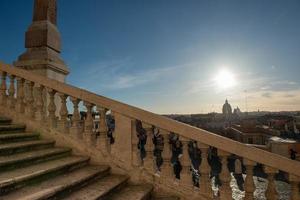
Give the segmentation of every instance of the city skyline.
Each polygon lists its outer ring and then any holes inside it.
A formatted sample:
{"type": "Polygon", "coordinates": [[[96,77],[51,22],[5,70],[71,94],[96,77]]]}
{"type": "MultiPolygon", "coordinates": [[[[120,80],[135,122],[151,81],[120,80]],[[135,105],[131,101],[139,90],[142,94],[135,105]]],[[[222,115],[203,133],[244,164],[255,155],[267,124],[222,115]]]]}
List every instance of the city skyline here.
{"type": "MultiPolygon", "coordinates": [[[[58,26],[62,36],[63,45],[62,56],[70,68],[71,72],[67,79],[69,83],[105,96],[159,113],[203,113],[215,111],[220,112],[225,99],[228,99],[233,108],[239,106],[242,111],[249,110],[268,110],[272,111],[289,110],[300,110],[300,88],[299,77],[300,71],[299,60],[300,42],[299,1],[282,2],[278,1],[207,1],[153,1],[98,1],[88,0],[84,2],[66,0],[58,2],[58,26]],[[76,25],[73,21],[76,16],[76,25]]],[[[32,2],[24,2],[4,0],[0,2],[0,6],[4,12],[0,13],[0,23],[7,29],[0,33],[1,39],[0,60],[11,63],[16,60],[18,55],[24,50],[24,32],[30,24],[32,17],[32,2]]]]}

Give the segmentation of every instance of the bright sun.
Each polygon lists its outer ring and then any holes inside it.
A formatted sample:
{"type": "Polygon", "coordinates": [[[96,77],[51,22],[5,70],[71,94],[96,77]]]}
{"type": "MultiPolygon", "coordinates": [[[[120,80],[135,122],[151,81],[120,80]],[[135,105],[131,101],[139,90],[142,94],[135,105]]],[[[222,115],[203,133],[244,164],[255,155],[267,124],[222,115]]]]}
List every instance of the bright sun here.
{"type": "Polygon", "coordinates": [[[227,89],[232,87],[236,85],[236,81],[235,77],[233,73],[225,69],[223,69],[219,71],[215,77],[215,79],[214,80],[219,89],[227,89]]]}

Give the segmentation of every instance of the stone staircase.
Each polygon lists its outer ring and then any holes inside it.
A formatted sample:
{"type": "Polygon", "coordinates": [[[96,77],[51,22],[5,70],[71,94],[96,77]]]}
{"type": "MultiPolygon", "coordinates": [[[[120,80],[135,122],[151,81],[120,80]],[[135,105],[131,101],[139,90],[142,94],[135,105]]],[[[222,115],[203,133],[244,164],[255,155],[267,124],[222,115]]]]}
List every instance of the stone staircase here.
{"type": "MultiPolygon", "coordinates": [[[[136,185],[129,184],[129,177],[125,175],[112,174],[108,165],[93,165],[89,164],[89,157],[71,155],[73,151],[69,148],[55,146],[55,141],[41,139],[37,133],[27,133],[25,125],[12,124],[11,119],[0,118],[0,200],[36,200],[49,199],[88,200],[99,199],[122,200],[146,200],[154,199],[152,196],[153,190],[153,186],[148,184],[136,185]]],[[[171,200],[177,198],[167,198],[171,200]]]]}

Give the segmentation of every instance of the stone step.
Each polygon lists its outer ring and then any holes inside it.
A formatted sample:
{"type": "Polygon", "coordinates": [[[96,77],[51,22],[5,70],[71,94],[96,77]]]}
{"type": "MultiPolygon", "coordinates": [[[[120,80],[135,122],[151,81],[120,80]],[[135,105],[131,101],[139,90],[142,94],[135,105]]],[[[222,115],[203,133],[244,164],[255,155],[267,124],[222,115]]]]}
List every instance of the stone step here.
{"type": "Polygon", "coordinates": [[[172,196],[168,196],[166,197],[155,197],[154,200],[180,200],[180,198],[178,197],[172,196]]]}
{"type": "Polygon", "coordinates": [[[54,178],[47,180],[43,182],[38,185],[33,185],[25,187],[0,198],[4,200],[35,200],[54,199],[58,199],[82,187],[88,183],[98,178],[104,177],[109,174],[110,168],[109,166],[103,166],[86,166],[76,170],[54,178]]]}
{"type": "Polygon", "coordinates": [[[9,124],[7,125],[0,125],[0,134],[16,133],[25,132],[26,126],[21,124],[9,124]]]}
{"type": "Polygon", "coordinates": [[[35,133],[12,133],[10,134],[0,134],[0,144],[12,142],[24,141],[33,140],[39,139],[39,134],[35,133]]]}
{"type": "Polygon", "coordinates": [[[19,188],[33,184],[36,184],[49,179],[53,177],[56,177],[63,174],[74,170],[87,165],[89,159],[88,157],[74,156],[68,156],[70,157],[63,158],[34,165],[5,172],[0,174],[0,197],[8,193],[19,188]]]}
{"type": "Polygon", "coordinates": [[[45,149],[26,152],[24,153],[20,153],[7,156],[0,156],[0,174],[4,171],[10,170],[35,164],[48,161],[51,160],[68,156],[72,153],[70,148],[48,148],[50,149],[45,149]]]}
{"type": "Polygon", "coordinates": [[[110,195],[121,187],[127,184],[128,177],[123,175],[109,175],[94,182],[75,192],[74,192],[70,195],[62,199],[67,200],[93,200],[104,199],[108,199],[109,195],[110,195]]]}
{"type": "Polygon", "coordinates": [[[15,153],[19,153],[34,150],[36,150],[49,148],[54,146],[55,142],[54,140],[32,140],[34,141],[29,141],[12,143],[4,144],[0,144],[0,156],[9,155],[11,155],[15,153]]]}
{"type": "Polygon", "coordinates": [[[2,117],[0,117],[0,125],[6,125],[11,124],[12,120],[8,118],[2,117]]]}
{"type": "Polygon", "coordinates": [[[106,199],[113,200],[150,200],[151,198],[151,193],[153,189],[153,186],[151,185],[145,184],[143,185],[129,185],[120,190],[112,195],[108,198],[106,199]]]}

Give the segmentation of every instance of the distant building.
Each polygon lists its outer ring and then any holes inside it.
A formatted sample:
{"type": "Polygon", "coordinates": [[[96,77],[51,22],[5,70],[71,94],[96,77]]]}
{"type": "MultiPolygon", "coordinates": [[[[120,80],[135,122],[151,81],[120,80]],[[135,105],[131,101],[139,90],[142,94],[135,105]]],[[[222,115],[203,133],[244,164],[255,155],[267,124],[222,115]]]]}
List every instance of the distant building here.
{"type": "Polygon", "coordinates": [[[233,114],[238,115],[242,114],[241,113],[241,111],[239,107],[238,107],[234,109],[233,114]]]}
{"type": "Polygon", "coordinates": [[[294,120],[296,128],[295,126],[295,128],[299,131],[300,129],[300,116],[294,116],[294,120]]]}
{"type": "Polygon", "coordinates": [[[300,154],[299,156],[300,148],[300,142],[296,140],[292,139],[286,139],[279,137],[271,137],[268,142],[268,147],[269,151],[270,151],[277,154],[290,158],[290,150],[292,149],[297,152],[296,159],[296,160],[300,160],[300,154]]]}
{"type": "Polygon", "coordinates": [[[249,118],[251,119],[246,119],[242,120],[240,124],[235,124],[230,127],[227,131],[227,137],[243,143],[254,144],[262,145],[266,144],[267,139],[271,136],[259,128],[258,128],[256,124],[257,122],[255,118],[249,118]]]}
{"type": "Polygon", "coordinates": [[[223,104],[222,112],[225,117],[226,120],[229,120],[231,118],[232,114],[232,108],[230,104],[229,105],[227,98],[224,105],[223,104]]]}

